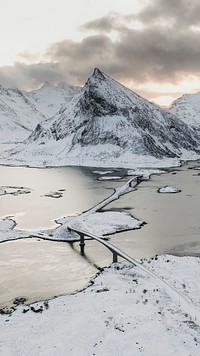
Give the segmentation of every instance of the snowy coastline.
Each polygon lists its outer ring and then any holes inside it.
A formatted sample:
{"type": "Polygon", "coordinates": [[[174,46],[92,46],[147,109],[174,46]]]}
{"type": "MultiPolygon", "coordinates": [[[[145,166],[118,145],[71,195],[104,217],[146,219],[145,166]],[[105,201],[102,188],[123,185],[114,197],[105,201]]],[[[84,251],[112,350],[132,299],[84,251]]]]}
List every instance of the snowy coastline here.
{"type": "MultiPolygon", "coordinates": [[[[137,268],[124,263],[120,263],[106,269],[93,281],[91,286],[78,294],[60,297],[48,302],[35,303],[29,306],[22,305],[11,315],[2,315],[0,319],[1,340],[0,349],[2,355],[21,356],[30,355],[28,356],[43,355],[50,356],[71,355],[75,356],[80,355],[84,356],[91,355],[143,355],[147,356],[154,355],[187,355],[198,356],[200,343],[199,328],[198,324],[191,320],[187,313],[179,307],[179,300],[170,298],[165,289],[160,288],[151,278],[137,268]]],[[[199,310],[199,289],[196,283],[199,274],[200,258],[178,257],[166,255],[142,261],[145,266],[154,271],[171,284],[178,290],[192,300],[197,310],[199,310]]]]}
{"type": "MultiPolygon", "coordinates": [[[[0,352],[4,355],[57,356],[68,354],[75,356],[79,354],[86,356],[91,354],[98,355],[142,355],[149,356],[158,354],[169,355],[199,355],[200,336],[198,323],[191,320],[186,310],[180,308],[180,300],[171,298],[165,289],[158,286],[154,280],[136,267],[123,262],[105,269],[95,280],[91,281],[91,286],[78,294],[59,297],[51,301],[19,306],[15,312],[1,315],[0,322],[1,337],[0,352]]],[[[196,282],[199,275],[200,258],[194,257],[159,256],[154,258],[141,261],[144,265],[172,285],[194,303],[197,315],[200,307],[196,282]]],[[[142,222],[125,213],[113,212],[98,212],[99,204],[94,209],[78,217],[77,222],[90,232],[91,228],[94,233],[104,235],[130,228],[139,228],[142,222]],[[113,220],[118,222],[112,227],[113,220]]],[[[59,227],[51,230],[34,232],[34,236],[45,239],[49,237],[58,241],[66,240],[66,230],[68,223],[75,217],[70,217],[58,220],[59,227]]],[[[28,237],[26,231],[17,231],[14,220],[4,219],[0,225],[1,237],[12,239],[28,237]]],[[[143,172],[144,179],[148,179],[152,173],[162,173],[161,171],[147,170],[143,172]]],[[[128,192],[122,190],[123,194],[128,192]]]]}

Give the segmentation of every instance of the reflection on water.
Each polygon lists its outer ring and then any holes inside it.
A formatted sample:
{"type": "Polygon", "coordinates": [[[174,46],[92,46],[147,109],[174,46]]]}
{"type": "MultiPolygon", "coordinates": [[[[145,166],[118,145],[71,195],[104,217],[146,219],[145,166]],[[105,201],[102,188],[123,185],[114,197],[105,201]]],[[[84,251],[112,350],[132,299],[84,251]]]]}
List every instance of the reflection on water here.
{"type": "Polygon", "coordinates": [[[41,300],[68,293],[72,293],[85,287],[88,283],[91,277],[95,275],[97,271],[95,267],[88,263],[80,254],[73,253],[69,243],[56,243],[33,239],[27,239],[4,243],[0,245],[0,307],[12,304],[12,300],[16,297],[23,296],[28,297],[28,302],[32,302],[37,300],[41,300]]]}
{"type": "MultiPolygon", "coordinates": [[[[12,195],[0,196],[0,217],[9,216],[13,216],[17,223],[17,228],[28,230],[53,227],[55,224],[54,219],[64,216],[77,214],[88,209],[112,193],[113,188],[120,186],[124,182],[100,182],[96,179],[96,175],[92,174],[89,169],[85,168],[67,167],[61,168],[39,169],[16,167],[0,167],[0,186],[27,187],[31,189],[31,193],[16,196],[12,195]],[[63,189],[63,198],[55,198],[45,197],[44,195],[52,191],[57,191],[63,189]]],[[[88,284],[90,280],[98,271],[90,258],[87,260],[83,257],[67,243],[40,241],[36,239],[27,239],[4,243],[0,244],[0,266],[1,270],[0,279],[0,306],[9,305],[14,298],[20,296],[28,297],[29,302],[52,297],[63,294],[70,293],[83,288],[88,284]]],[[[106,264],[110,265],[110,260],[108,257],[106,264]]],[[[97,261],[97,266],[102,263],[97,261]]]]}
{"type": "MultiPolygon", "coordinates": [[[[125,209],[139,219],[147,223],[142,229],[118,234],[110,236],[110,241],[130,255],[135,258],[150,257],[156,254],[171,253],[182,255],[200,255],[200,222],[199,215],[200,187],[200,178],[198,171],[187,169],[195,164],[191,163],[178,169],[176,174],[172,172],[158,176],[152,176],[152,180],[141,183],[136,191],[121,197],[120,199],[110,204],[106,209],[125,209]],[[158,194],[157,189],[166,185],[170,185],[179,188],[183,191],[177,194],[158,194]]],[[[75,243],[72,250],[69,244],[32,240],[5,243],[0,245],[0,265],[1,269],[0,282],[0,304],[6,303],[16,296],[28,296],[30,300],[35,300],[49,298],[59,294],[65,294],[81,288],[86,285],[97,270],[93,265],[104,266],[109,265],[112,261],[112,254],[103,246],[94,241],[86,241],[86,258],[79,256],[79,245],[75,243]]],[[[64,215],[73,214],[86,210],[106,197],[112,192],[106,188],[119,187],[124,182],[97,181],[95,176],[90,173],[89,169],[67,168],[40,169],[0,167],[0,185],[24,186],[31,188],[32,192],[26,195],[0,197],[0,216],[14,215],[18,223],[18,227],[28,229],[51,226],[54,219],[64,215]],[[63,198],[55,199],[43,196],[44,194],[64,188],[63,198]]]]}
{"type": "Polygon", "coordinates": [[[128,253],[135,257],[149,257],[158,254],[169,253],[181,255],[188,255],[200,256],[200,177],[195,170],[188,169],[188,167],[194,166],[194,162],[178,169],[176,174],[173,172],[157,176],[152,176],[151,180],[141,184],[135,192],[128,196],[124,196],[119,200],[110,204],[109,208],[122,208],[128,205],[133,207],[130,211],[133,215],[148,223],[142,229],[119,234],[111,237],[111,241],[119,247],[123,249],[128,253]],[[157,193],[157,189],[166,185],[170,185],[181,189],[182,193],[172,194],[161,194],[157,193]]]}
{"type": "Polygon", "coordinates": [[[15,167],[0,167],[0,186],[21,186],[31,188],[31,193],[17,196],[10,195],[0,196],[0,217],[13,216],[17,223],[17,228],[29,230],[34,230],[56,227],[54,220],[64,216],[80,213],[88,209],[109,195],[109,191],[106,188],[118,186],[123,183],[100,182],[93,178],[96,177],[90,173],[89,169],[84,169],[73,167],[54,168],[42,169],[15,167]],[[63,198],[56,198],[46,197],[45,194],[63,189],[63,198]]]}

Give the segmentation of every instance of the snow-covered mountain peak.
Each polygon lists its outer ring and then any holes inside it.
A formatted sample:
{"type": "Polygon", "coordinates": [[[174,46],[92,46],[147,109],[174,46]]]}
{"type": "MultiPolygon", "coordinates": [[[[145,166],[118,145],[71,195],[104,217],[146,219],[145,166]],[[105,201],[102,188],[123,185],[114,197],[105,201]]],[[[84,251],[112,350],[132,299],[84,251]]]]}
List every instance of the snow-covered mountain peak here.
{"type": "Polygon", "coordinates": [[[45,119],[45,118],[27,98],[19,89],[7,89],[0,86],[0,143],[10,143],[22,141],[27,138],[30,133],[36,126],[40,122],[45,119]]]}
{"type": "Polygon", "coordinates": [[[198,92],[194,94],[185,94],[181,97],[174,101],[169,109],[169,111],[179,119],[183,120],[183,121],[191,126],[198,127],[200,127],[200,92],[198,92]]]}
{"type": "MultiPolygon", "coordinates": [[[[157,110],[158,108],[147,100],[134,92],[120,83],[101,71],[97,68],[95,68],[93,74],[89,78],[85,84],[83,92],[84,94],[84,98],[86,106],[88,101],[90,102],[90,106],[92,106],[92,111],[96,107],[98,112],[99,108],[101,115],[101,108],[108,107],[108,112],[113,113],[119,110],[124,111],[128,109],[136,107],[141,109],[147,106],[153,110],[157,110]]],[[[105,112],[103,109],[102,113],[105,114],[105,112]]]]}
{"type": "Polygon", "coordinates": [[[56,85],[54,85],[46,81],[41,88],[27,93],[26,96],[37,109],[39,111],[44,115],[47,119],[57,114],[62,107],[67,105],[75,95],[79,92],[80,88],[63,82],[56,85]]]}
{"type": "Polygon", "coordinates": [[[94,68],[94,70],[92,76],[97,78],[100,79],[106,79],[106,77],[109,77],[98,68],[94,68]]]}
{"type": "Polygon", "coordinates": [[[109,78],[109,77],[98,69],[99,68],[95,68],[92,74],[87,80],[84,86],[84,88],[90,86],[95,86],[99,83],[104,82],[110,79],[109,78]]]}
{"type": "Polygon", "coordinates": [[[49,88],[53,87],[53,83],[52,85],[49,81],[45,81],[41,87],[40,89],[49,88]]]}
{"type": "Polygon", "coordinates": [[[77,86],[74,85],[66,82],[58,82],[56,86],[58,89],[61,89],[66,91],[79,89],[79,91],[81,87],[77,86]]]}
{"type": "Polygon", "coordinates": [[[71,161],[76,162],[82,157],[84,162],[92,161],[94,166],[96,161],[111,162],[133,161],[138,156],[149,156],[158,158],[169,157],[181,157],[182,152],[189,151],[194,151],[199,153],[198,142],[195,132],[188,127],[185,123],[177,121],[170,113],[160,109],[148,101],[100,71],[99,69],[95,69],[93,73],[84,86],[54,117],[38,125],[20,149],[12,153],[18,158],[23,159],[25,149],[28,155],[40,157],[41,161],[47,161],[55,155],[56,162],[60,160],[66,164],[71,161]]]}
{"type": "Polygon", "coordinates": [[[64,84],[46,86],[33,92],[27,93],[26,98],[41,112],[50,120],[41,121],[23,144],[11,152],[11,156],[24,162],[27,157],[36,157],[37,161],[43,162],[68,164],[72,162],[78,163],[81,157],[83,163],[95,165],[95,162],[107,164],[130,164],[138,157],[152,157],[159,159],[166,157],[170,158],[181,157],[184,152],[200,153],[199,146],[199,138],[195,130],[187,125],[181,120],[177,120],[169,111],[163,110],[124,86],[96,68],[82,88],[64,84]]]}

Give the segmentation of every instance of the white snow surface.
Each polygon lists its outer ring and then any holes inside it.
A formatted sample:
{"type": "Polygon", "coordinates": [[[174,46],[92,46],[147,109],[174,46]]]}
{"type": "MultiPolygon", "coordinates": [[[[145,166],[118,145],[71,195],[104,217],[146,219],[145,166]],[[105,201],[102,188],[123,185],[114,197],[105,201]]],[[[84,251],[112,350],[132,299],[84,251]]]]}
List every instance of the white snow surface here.
{"type": "MultiPolygon", "coordinates": [[[[200,344],[199,325],[191,320],[186,312],[179,307],[179,300],[168,295],[166,289],[156,285],[155,280],[139,269],[128,264],[121,263],[113,265],[96,278],[93,285],[82,292],[77,294],[57,298],[47,303],[40,302],[29,306],[21,306],[11,315],[0,315],[0,332],[1,336],[0,355],[18,356],[59,356],[63,355],[82,356],[94,355],[99,356],[121,355],[126,356],[136,356],[140,355],[149,356],[161,355],[168,356],[199,356],[200,344]],[[43,311],[37,313],[33,309],[43,311]]],[[[200,277],[200,259],[191,257],[177,257],[167,255],[159,257],[155,260],[143,261],[144,266],[160,275],[165,280],[186,296],[192,300],[196,307],[197,312],[200,307],[199,295],[200,291],[199,286],[196,282],[200,277]]]]}
{"type": "Polygon", "coordinates": [[[16,224],[15,223],[12,219],[3,219],[5,220],[0,220],[0,231],[3,232],[3,233],[8,231],[14,228],[16,224]]]}
{"type": "Polygon", "coordinates": [[[91,232],[95,235],[102,235],[100,236],[111,234],[122,231],[126,230],[137,229],[141,227],[143,221],[139,221],[129,214],[125,212],[120,212],[112,211],[110,212],[97,212],[89,214],[84,214],[79,217],[75,223],[76,228],[79,228],[85,231],[91,232]]]}
{"type": "Polygon", "coordinates": [[[151,175],[156,174],[161,174],[166,173],[166,172],[160,169],[161,170],[157,169],[130,169],[132,170],[128,170],[127,175],[132,176],[142,176],[143,179],[147,180],[149,179],[151,175]]]}
{"type": "Polygon", "coordinates": [[[97,170],[96,171],[92,171],[92,173],[100,175],[112,174],[113,172],[113,170],[106,170],[108,171],[104,170],[106,171],[97,170]]]}
{"type": "Polygon", "coordinates": [[[143,222],[136,219],[128,213],[124,212],[90,212],[76,217],[72,216],[56,220],[56,221],[60,226],[54,229],[41,230],[37,231],[33,231],[17,230],[16,224],[14,220],[7,218],[0,220],[0,231],[2,232],[0,235],[0,242],[15,240],[20,238],[24,238],[35,237],[43,238],[54,241],[75,241],[81,239],[78,235],[74,233],[70,233],[68,229],[68,225],[71,221],[75,222],[77,227],[80,227],[84,230],[92,233],[98,235],[107,235],[126,230],[130,230],[139,228],[143,223],[143,222]]]}
{"type": "Polygon", "coordinates": [[[30,92],[23,92],[17,89],[7,89],[0,86],[0,139],[1,143],[0,148],[2,150],[7,148],[1,144],[15,144],[25,140],[35,128],[38,124],[56,114],[60,110],[62,110],[62,106],[67,104],[77,92],[81,89],[78,87],[63,83],[59,83],[58,85],[52,85],[46,82],[40,89],[30,92]]]}
{"type": "Polygon", "coordinates": [[[0,86],[0,138],[1,144],[5,143],[10,144],[22,141],[29,136],[31,132],[36,126],[40,122],[45,119],[44,115],[39,112],[35,107],[25,96],[20,90],[16,89],[6,89],[0,86]]]}
{"type": "Polygon", "coordinates": [[[160,193],[177,193],[181,192],[181,190],[175,187],[169,186],[164,186],[166,187],[159,188],[158,191],[160,193]]]}
{"type": "Polygon", "coordinates": [[[61,82],[56,85],[54,85],[46,81],[40,89],[26,93],[24,94],[28,99],[36,108],[40,112],[44,115],[47,119],[53,116],[61,110],[62,110],[62,107],[69,103],[73,96],[79,92],[81,88],[76,86],[61,82]]]}
{"type": "MultiPolygon", "coordinates": [[[[108,145],[103,147],[98,145],[93,147],[91,153],[91,148],[86,148],[75,147],[69,156],[67,153],[67,145],[69,140],[69,137],[59,141],[55,147],[52,141],[47,142],[43,148],[43,154],[41,148],[31,145],[27,150],[27,145],[20,145],[19,152],[21,153],[16,157],[15,153],[11,155],[4,154],[0,155],[0,163],[3,164],[17,166],[24,166],[25,164],[31,167],[43,167],[47,166],[51,167],[66,166],[71,166],[106,167],[112,167],[114,168],[119,167],[139,169],[146,167],[159,168],[176,167],[181,165],[181,160],[196,160],[200,157],[192,152],[184,152],[181,158],[165,158],[159,159],[149,155],[132,154],[131,152],[121,153],[120,157],[115,157],[113,147],[108,145]]],[[[18,155],[18,147],[14,150],[18,155]]]]}
{"type": "Polygon", "coordinates": [[[120,176],[102,176],[98,178],[99,181],[110,180],[119,180],[123,178],[120,176]]]}
{"type": "Polygon", "coordinates": [[[198,92],[194,94],[184,94],[184,95],[173,102],[171,108],[168,110],[179,119],[184,121],[188,125],[200,128],[200,92],[198,92]]]}
{"type": "Polygon", "coordinates": [[[6,194],[6,191],[0,187],[0,196],[2,196],[6,194]]]}

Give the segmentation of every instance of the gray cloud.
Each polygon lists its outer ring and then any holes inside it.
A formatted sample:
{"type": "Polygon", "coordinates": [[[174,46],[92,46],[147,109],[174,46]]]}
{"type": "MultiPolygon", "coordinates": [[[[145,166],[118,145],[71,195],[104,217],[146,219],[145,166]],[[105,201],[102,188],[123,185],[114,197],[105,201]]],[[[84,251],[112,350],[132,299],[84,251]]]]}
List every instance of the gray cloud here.
{"type": "Polygon", "coordinates": [[[183,77],[191,74],[199,77],[200,71],[200,32],[194,30],[192,26],[198,26],[200,22],[200,3],[196,0],[191,1],[185,0],[155,0],[150,2],[140,13],[123,16],[115,13],[111,13],[103,17],[87,23],[80,28],[85,31],[94,31],[94,35],[88,35],[80,42],[67,39],[50,45],[45,54],[45,62],[33,64],[16,63],[13,67],[0,67],[0,81],[3,85],[8,84],[26,88],[39,85],[47,79],[54,83],[63,80],[76,84],[83,84],[91,73],[94,67],[98,67],[121,82],[134,81],[137,90],[137,84],[153,81],[163,83],[178,83],[183,77]],[[138,21],[144,26],[139,29],[134,29],[133,23],[138,21]],[[111,40],[110,33],[114,30],[117,35],[117,39],[111,40]]]}
{"type": "Polygon", "coordinates": [[[143,23],[147,24],[151,24],[157,21],[161,22],[162,21],[171,21],[172,25],[183,27],[189,27],[193,25],[198,26],[200,23],[200,19],[199,15],[200,11],[200,4],[199,0],[191,0],[193,1],[187,0],[155,0],[150,2],[148,6],[141,11],[138,17],[143,23]]]}
{"type": "Polygon", "coordinates": [[[200,32],[194,31],[191,26],[199,24],[200,20],[199,16],[200,4],[198,0],[189,1],[187,0],[155,0],[150,2],[140,13],[132,15],[125,16],[114,13],[110,13],[107,17],[103,17],[87,23],[81,27],[85,30],[91,30],[96,31],[97,35],[86,37],[81,43],[64,41],[53,45],[49,48],[49,54],[51,59],[60,63],[61,61],[72,78],[78,73],[79,81],[84,80],[94,66],[99,66],[103,70],[117,79],[122,81],[132,79],[135,83],[140,82],[144,82],[149,80],[154,81],[176,83],[185,75],[199,75],[200,69],[200,32]],[[140,30],[134,29],[128,26],[131,22],[138,21],[142,22],[143,26],[140,30]],[[108,37],[111,30],[115,30],[118,34],[118,38],[115,42],[108,37]]]}
{"type": "Polygon", "coordinates": [[[121,17],[118,13],[112,12],[105,16],[103,17],[89,22],[79,27],[82,31],[86,31],[90,30],[97,31],[104,33],[107,33],[112,31],[113,30],[119,30],[120,27],[123,26],[128,19],[128,17],[122,16],[121,17]]]}
{"type": "Polygon", "coordinates": [[[2,86],[9,87],[17,87],[21,89],[30,90],[38,87],[47,80],[53,83],[63,80],[63,74],[58,63],[46,63],[28,64],[20,63],[16,62],[14,66],[8,66],[0,67],[0,82],[2,86]]]}
{"type": "Polygon", "coordinates": [[[72,82],[76,77],[77,84],[80,84],[84,82],[89,74],[90,74],[94,67],[104,67],[113,60],[113,50],[114,50],[112,42],[108,36],[102,35],[96,35],[94,36],[89,36],[84,39],[80,42],[75,42],[66,40],[52,45],[49,48],[47,52],[48,57],[53,61],[59,63],[62,68],[62,72],[67,72],[72,82]]]}
{"type": "Polygon", "coordinates": [[[92,70],[93,67],[98,66],[104,71],[121,81],[131,79],[136,82],[144,82],[150,80],[162,82],[164,81],[174,83],[178,81],[182,75],[193,74],[199,75],[200,69],[199,63],[200,61],[200,34],[189,29],[181,34],[173,29],[166,28],[155,25],[141,30],[136,30],[122,27],[118,33],[119,37],[117,41],[113,41],[105,34],[93,36],[89,36],[79,43],[75,42],[64,41],[54,44],[49,48],[48,53],[51,60],[62,64],[63,70],[67,70],[71,78],[77,75],[82,82],[92,70]]]}

